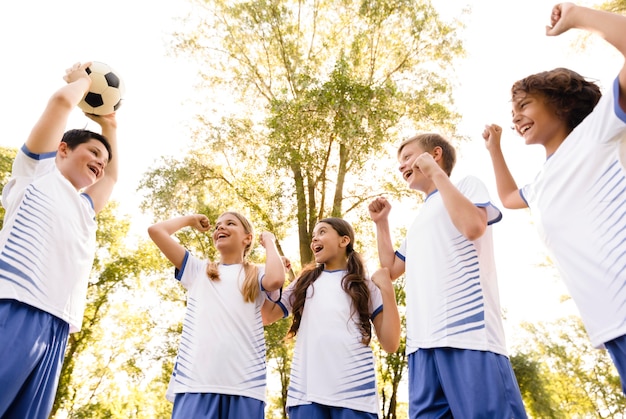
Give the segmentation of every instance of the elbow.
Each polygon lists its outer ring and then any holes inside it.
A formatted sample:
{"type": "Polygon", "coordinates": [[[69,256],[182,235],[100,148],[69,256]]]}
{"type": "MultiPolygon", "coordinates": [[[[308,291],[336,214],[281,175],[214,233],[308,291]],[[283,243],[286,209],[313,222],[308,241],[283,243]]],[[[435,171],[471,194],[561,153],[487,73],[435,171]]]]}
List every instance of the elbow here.
{"type": "Polygon", "coordinates": [[[477,226],[472,228],[466,229],[467,230],[463,232],[463,234],[469,241],[474,241],[480,238],[484,234],[486,230],[486,226],[484,225],[480,225],[482,226],[477,226]]]}
{"type": "Polygon", "coordinates": [[[54,93],[49,100],[49,104],[54,106],[56,108],[64,109],[70,111],[77,105],[71,101],[71,97],[62,90],[61,90],[54,93]]]}
{"type": "Polygon", "coordinates": [[[384,342],[380,342],[381,346],[385,352],[389,353],[393,353],[397,352],[400,346],[400,336],[399,329],[397,334],[398,335],[388,339],[384,342]]]}
{"type": "Polygon", "coordinates": [[[274,291],[280,289],[284,284],[285,279],[284,276],[269,276],[267,274],[263,281],[263,286],[264,290],[269,291],[274,291]]]}

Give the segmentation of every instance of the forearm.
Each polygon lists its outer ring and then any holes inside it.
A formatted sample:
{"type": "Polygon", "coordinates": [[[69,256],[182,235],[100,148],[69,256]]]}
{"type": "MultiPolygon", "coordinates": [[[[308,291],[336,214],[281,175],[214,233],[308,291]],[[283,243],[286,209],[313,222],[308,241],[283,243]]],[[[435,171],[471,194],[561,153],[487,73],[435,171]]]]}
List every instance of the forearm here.
{"type": "Polygon", "coordinates": [[[497,192],[501,202],[507,208],[513,209],[516,208],[523,208],[525,206],[519,195],[519,189],[507,165],[502,151],[498,147],[498,149],[489,150],[491,160],[496,181],[497,192]]]}
{"type": "Polygon", "coordinates": [[[194,215],[186,215],[162,221],[154,224],[147,229],[151,237],[154,234],[163,234],[169,236],[186,227],[192,225],[194,219],[194,215]]]}
{"type": "Polygon", "coordinates": [[[279,289],[283,286],[285,279],[285,268],[281,257],[273,240],[272,242],[266,245],[265,275],[263,279],[263,288],[267,291],[273,291],[279,289]]]}
{"type": "Polygon", "coordinates": [[[377,247],[380,265],[391,270],[395,261],[395,252],[393,246],[388,219],[383,219],[375,223],[376,227],[377,247]]]}
{"type": "Polygon", "coordinates": [[[573,11],[572,21],[573,27],[591,32],[603,38],[612,45],[626,58],[626,16],[614,13],[578,6],[573,11]]]}
{"type": "Polygon", "coordinates": [[[438,190],[447,212],[456,228],[469,240],[475,240],[483,234],[486,228],[486,220],[482,213],[471,201],[460,192],[445,173],[442,171],[434,175],[432,179],[438,190]]]}
{"type": "Polygon", "coordinates": [[[379,314],[382,318],[379,326],[377,329],[378,339],[382,347],[386,352],[391,353],[397,351],[400,342],[401,328],[401,322],[393,287],[391,289],[386,291],[381,290],[383,301],[383,311],[379,314]]]}

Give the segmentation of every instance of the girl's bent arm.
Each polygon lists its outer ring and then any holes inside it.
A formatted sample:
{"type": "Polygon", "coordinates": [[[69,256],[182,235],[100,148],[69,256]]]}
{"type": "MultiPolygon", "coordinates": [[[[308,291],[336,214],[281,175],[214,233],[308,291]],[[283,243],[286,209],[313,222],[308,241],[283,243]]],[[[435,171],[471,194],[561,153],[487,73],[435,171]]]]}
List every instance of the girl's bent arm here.
{"type": "Polygon", "coordinates": [[[154,224],[148,228],[148,233],[150,237],[168,260],[178,269],[182,267],[186,249],[176,240],[171,236],[176,232],[185,227],[192,226],[202,232],[207,231],[210,227],[207,217],[199,214],[174,218],[154,224]]]}
{"type": "Polygon", "coordinates": [[[388,353],[396,352],[399,348],[401,331],[401,323],[395,296],[395,292],[388,269],[382,267],[372,275],[372,280],[381,291],[383,303],[383,309],[373,320],[374,327],[381,347],[388,353]]]}
{"type": "Polygon", "coordinates": [[[262,280],[263,288],[267,291],[274,291],[281,288],[283,286],[285,279],[285,267],[283,260],[278,252],[275,242],[275,238],[273,234],[267,232],[263,232],[260,237],[260,241],[266,252],[265,274],[262,280]]]}

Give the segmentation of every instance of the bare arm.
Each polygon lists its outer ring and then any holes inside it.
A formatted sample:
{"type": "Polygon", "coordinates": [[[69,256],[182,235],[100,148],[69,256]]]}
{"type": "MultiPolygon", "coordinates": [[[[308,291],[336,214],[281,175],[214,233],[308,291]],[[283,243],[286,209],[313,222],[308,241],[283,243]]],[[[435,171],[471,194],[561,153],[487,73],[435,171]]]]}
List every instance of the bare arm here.
{"type": "Polygon", "coordinates": [[[395,296],[395,292],[388,269],[382,268],[372,274],[372,280],[381,291],[383,303],[383,309],[373,320],[373,324],[379,341],[383,349],[390,354],[397,351],[400,343],[401,323],[395,296]]]}
{"type": "Polygon", "coordinates": [[[527,208],[527,204],[522,198],[517,185],[510,172],[501,149],[500,142],[502,132],[502,128],[497,125],[493,124],[486,126],[482,134],[485,141],[486,148],[489,152],[491,159],[495,176],[498,193],[500,200],[506,209],[514,209],[527,208]]]}
{"type": "Polygon", "coordinates": [[[118,179],[119,163],[119,156],[117,142],[117,125],[115,113],[105,116],[101,116],[86,114],[89,118],[93,120],[101,126],[102,135],[106,137],[111,146],[111,158],[108,162],[105,168],[103,177],[92,185],[84,190],[91,198],[93,202],[96,214],[105,207],[110,197],[114,187],[118,179]]]}
{"type": "MultiPolygon", "coordinates": [[[[575,5],[572,3],[562,3],[554,6],[551,13],[550,26],[546,26],[546,35],[551,36],[556,36],[573,28],[585,30],[595,34],[601,37],[616,48],[622,55],[626,59],[626,16],[614,13],[597,10],[575,5]]],[[[619,101],[621,109],[626,111],[626,61],[619,72],[620,96],[619,101]]]]}
{"type": "Polygon", "coordinates": [[[91,63],[89,62],[83,64],[77,63],[67,70],[64,79],[67,83],[53,94],[50,98],[45,109],[26,140],[26,147],[33,153],[39,154],[56,151],[63,136],[69,116],[72,111],[80,101],[91,85],[91,80],[85,70],[91,63]]]}
{"type": "Polygon", "coordinates": [[[284,313],[282,309],[278,304],[266,299],[261,309],[261,313],[264,326],[269,325],[283,318],[284,317],[284,313]]]}
{"type": "Polygon", "coordinates": [[[484,234],[487,226],[487,217],[485,209],[477,207],[456,188],[445,171],[440,167],[436,160],[440,158],[441,149],[438,146],[433,150],[434,156],[426,152],[418,156],[414,161],[413,165],[432,181],[442,198],[445,207],[454,225],[459,232],[469,240],[475,240],[484,234]]]}
{"type": "Polygon", "coordinates": [[[263,288],[267,291],[273,291],[279,289],[283,286],[285,279],[285,266],[283,260],[278,252],[275,242],[275,237],[272,233],[264,232],[260,236],[260,243],[265,249],[266,253],[265,274],[262,280],[263,288]]]}
{"type": "Polygon", "coordinates": [[[394,280],[404,273],[405,269],[405,263],[401,259],[397,257],[394,250],[389,227],[388,216],[391,209],[390,203],[383,197],[379,197],[370,203],[368,207],[370,216],[376,226],[376,230],[378,254],[381,267],[388,268],[392,280],[394,280]]]}
{"type": "Polygon", "coordinates": [[[192,227],[201,232],[207,232],[210,228],[210,224],[208,218],[201,214],[190,215],[174,218],[154,224],[147,229],[150,237],[164,255],[176,268],[181,269],[186,251],[186,249],[176,240],[171,236],[176,232],[186,227],[192,227]]]}

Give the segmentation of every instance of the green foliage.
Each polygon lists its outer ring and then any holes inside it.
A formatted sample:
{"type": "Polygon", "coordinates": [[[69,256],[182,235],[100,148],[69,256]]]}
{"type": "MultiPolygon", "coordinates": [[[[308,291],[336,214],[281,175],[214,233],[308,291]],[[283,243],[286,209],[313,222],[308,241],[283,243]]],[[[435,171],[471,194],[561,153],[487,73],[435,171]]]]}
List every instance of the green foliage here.
{"type": "Polygon", "coordinates": [[[590,417],[613,418],[622,418],[626,407],[626,398],[622,392],[619,377],[607,351],[592,348],[579,317],[568,317],[549,324],[526,324],[522,327],[529,333],[529,338],[512,359],[515,371],[526,406],[530,414],[536,417],[555,418],[585,418],[590,417]]]}
{"type": "MultiPolygon", "coordinates": [[[[11,174],[12,167],[13,161],[15,158],[17,151],[16,149],[10,148],[0,147],[0,190],[5,186],[9,179],[11,174]]],[[[5,214],[5,210],[4,207],[0,206],[0,230],[2,227],[5,214]]]]}
{"type": "Polygon", "coordinates": [[[97,217],[98,225],[97,235],[98,248],[87,293],[87,303],[81,332],[70,334],[56,398],[51,417],[61,412],[71,418],[142,418],[165,417],[162,413],[171,410],[171,405],[163,399],[164,384],[158,368],[149,359],[156,359],[162,342],[152,334],[158,324],[148,316],[147,307],[150,291],[143,282],[147,275],[161,271],[162,260],[155,248],[141,242],[136,249],[128,248],[125,241],[129,228],[129,223],[115,215],[116,204],[110,203],[97,217]],[[160,388],[160,393],[146,391],[151,388],[160,388]]]}
{"type": "MultiPolygon", "coordinates": [[[[199,24],[186,32],[176,34],[175,52],[194,57],[198,61],[203,84],[217,103],[215,92],[226,91],[237,103],[238,111],[219,119],[200,116],[194,134],[198,148],[180,165],[175,161],[162,170],[188,170],[174,173],[177,178],[194,180],[176,191],[164,180],[155,179],[159,169],[149,174],[142,188],[179,192],[189,185],[201,187],[212,196],[247,207],[268,227],[283,227],[296,221],[301,265],[308,263],[312,256],[309,248],[310,234],[316,220],[325,216],[345,216],[390,186],[385,174],[364,179],[362,175],[374,167],[372,160],[391,157],[386,146],[395,142],[405,129],[452,129],[458,115],[450,111],[450,84],[446,78],[453,59],[464,52],[457,37],[460,24],[442,22],[429,1],[341,1],[299,2],[284,0],[233,2],[217,0],[197,1],[194,19],[199,24]]],[[[204,202],[199,194],[190,194],[191,201],[204,202]]]]}

